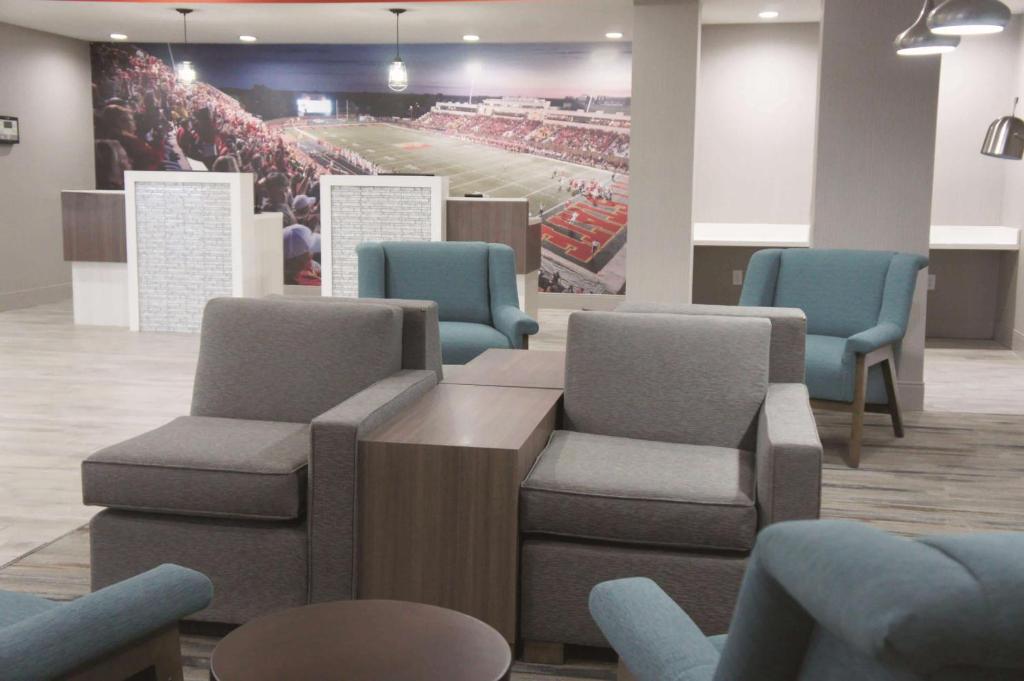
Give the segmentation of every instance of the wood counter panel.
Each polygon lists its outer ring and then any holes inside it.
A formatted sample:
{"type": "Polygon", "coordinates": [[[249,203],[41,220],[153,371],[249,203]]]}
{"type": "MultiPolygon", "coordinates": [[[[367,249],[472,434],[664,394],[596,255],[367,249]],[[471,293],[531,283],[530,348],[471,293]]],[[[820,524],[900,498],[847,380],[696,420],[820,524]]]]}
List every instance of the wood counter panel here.
{"type": "Polygon", "coordinates": [[[514,249],[516,256],[516,273],[523,274],[537,270],[540,266],[541,250],[541,227],[539,223],[530,225],[528,200],[490,199],[477,199],[466,198],[447,200],[446,241],[479,241],[506,244],[514,249]]]}
{"type": "Polygon", "coordinates": [[[63,252],[65,261],[112,262],[127,262],[125,211],[125,200],[123,192],[86,192],[66,191],[61,194],[63,221],[63,252]]]}

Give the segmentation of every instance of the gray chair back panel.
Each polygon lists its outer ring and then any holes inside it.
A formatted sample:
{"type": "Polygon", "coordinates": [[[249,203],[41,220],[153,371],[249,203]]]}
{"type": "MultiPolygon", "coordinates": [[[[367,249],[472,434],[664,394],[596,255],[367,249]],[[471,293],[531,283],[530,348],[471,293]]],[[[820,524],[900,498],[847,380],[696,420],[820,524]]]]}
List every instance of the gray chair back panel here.
{"type": "Polygon", "coordinates": [[[565,427],[569,430],[640,439],[753,450],[755,444],[757,418],[767,390],[771,325],[767,319],[665,314],[627,314],[600,312],[578,312],[570,315],[566,358],[565,427]]]}
{"type": "Polygon", "coordinates": [[[191,411],[192,415],[269,421],[310,422],[313,418],[374,383],[402,369],[402,311],[387,305],[337,303],[330,305],[283,300],[222,298],[209,301],[204,314],[191,411]]]}

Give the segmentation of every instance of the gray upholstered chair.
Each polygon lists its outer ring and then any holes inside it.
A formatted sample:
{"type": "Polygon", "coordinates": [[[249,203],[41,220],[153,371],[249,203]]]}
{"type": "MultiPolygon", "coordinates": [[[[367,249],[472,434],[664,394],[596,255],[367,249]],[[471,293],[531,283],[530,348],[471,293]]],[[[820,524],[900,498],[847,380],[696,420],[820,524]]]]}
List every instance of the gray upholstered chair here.
{"type": "Polygon", "coordinates": [[[577,312],[569,319],[563,429],[555,432],[523,484],[520,497],[520,525],[522,533],[521,626],[527,660],[558,662],[563,644],[605,645],[586,609],[590,589],[601,581],[640,574],[654,576],[710,632],[725,632],[758,529],[780,520],[817,518],[820,506],[821,446],[804,384],[769,382],[770,323],[767,319],[673,314],[577,312]]]}
{"type": "Polygon", "coordinates": [[[203,574],[174,565],[164,565],[67,603],[59,603],[29,594],[0,591],[0,677],[5,681],[43,681],[51,679],[80,681],[135,679],[182,680],[182,667],[178,623],[180,619],[207,606],[212,597],[212,584],[203,574]]]}
{"type": "Polygon", "coordinates": [[[402,310],[390,305],[298,302],[275,300],[215,299],[205,310],[191,413],[143,435],[102,450],[83,462],[84,503],[108,507],[91,521],[91,565],[93,588],[103,587],[166,561],[197,569],[210,577],[216,590],[212,604],[193,619],[236,624],[266,612],[305,603],[353,598],[354,578],[356,459],[358,436],[422,396],[438,382],[435,371],[402,369],[402,310]]]}
{"type": "Polygon", "coordinates": [[[840,521],[784,523],[764,531],[759,537],[745,578],[729,636],[706,637],[684,610],[648,578],[616,580],[596,586],[589,601],[594,618],[620,656],[620,679],[651,681],[1007,681],[1024,679],[1024,533],[993,533],[935,536],[913,540],[898,538],[863,524],[840,521]]]}

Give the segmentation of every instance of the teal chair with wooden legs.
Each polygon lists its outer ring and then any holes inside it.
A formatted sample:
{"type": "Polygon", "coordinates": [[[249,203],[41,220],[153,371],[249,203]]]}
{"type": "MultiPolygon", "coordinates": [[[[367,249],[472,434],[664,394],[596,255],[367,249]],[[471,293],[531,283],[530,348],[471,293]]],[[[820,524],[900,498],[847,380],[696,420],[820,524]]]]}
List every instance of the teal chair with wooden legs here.
{"type": "Polygon", "coordinates": [[[860,466],[864,413],[869,412],[889,413],[896,437],[904,437],[899,400],[896,357],[906,331],[918,272],[929,264],[925,256],[885,251],[807,249],[770,249],[756,252],[749,263],[740,300],[740,306],[800,308],[807,317],[806,356],[806,382],[814,407],[849,412],[852,419],[847,465],[860,466]]]}

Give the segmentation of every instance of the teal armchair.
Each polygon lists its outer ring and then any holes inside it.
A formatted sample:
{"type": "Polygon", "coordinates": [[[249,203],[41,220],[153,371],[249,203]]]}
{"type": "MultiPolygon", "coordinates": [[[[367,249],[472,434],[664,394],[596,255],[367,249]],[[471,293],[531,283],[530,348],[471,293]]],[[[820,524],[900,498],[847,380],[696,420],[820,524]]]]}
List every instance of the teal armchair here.
{"type": "Polygon", "coordinates": [[[640,577],[599,583],[590,595],[590,610],[601,631],[620,656],[620,681],[978,681],[1007,681],[1024,678],[1024,546],[1024,533],[989,533],[925,537],[917,540],[899,538],[862,524],[845,521],[797,521],[770,526],[760,533],[745,575],[729,634],[708,638],[654,582],[640,577]]]}
{"type": "Polygon", "coordinates": [[[519,308],[516,280],[514,251],[509,246],[476,242],[365,242],[357,246],[359,298],[430,300],[437,302],[443,364],[465,364],[489,348],[528,348],[528,336],[538,333],[538,323],[519,308]]]}
{"type": "Polygon", "coordinates": [[[100,679],[183,679],[178,624],[179,620],[206,607],[212,598],[212,582],[201,573],[174,565],[166,564],[68,603],[58,603],[34,595],[0,591],[0,677],[5,681],[42,681],[59,678],[69,681],[100,679]]]}
{"type": "Polygon", "coordinates": [[[896,354],[906,332],[918,271],[927,266],[928,259],[919,255],[879,251],[804,249],[770,249],[756,252],[749,263],[740,300],[740,306],[800,308],[807,317],[806,356],[806,383],[815,407],[849,412],[853,415],[847,463],[856,468],[860,461],[864,412],[889,413],[897,438],[903,435],[897,383],[896,354]]]}

